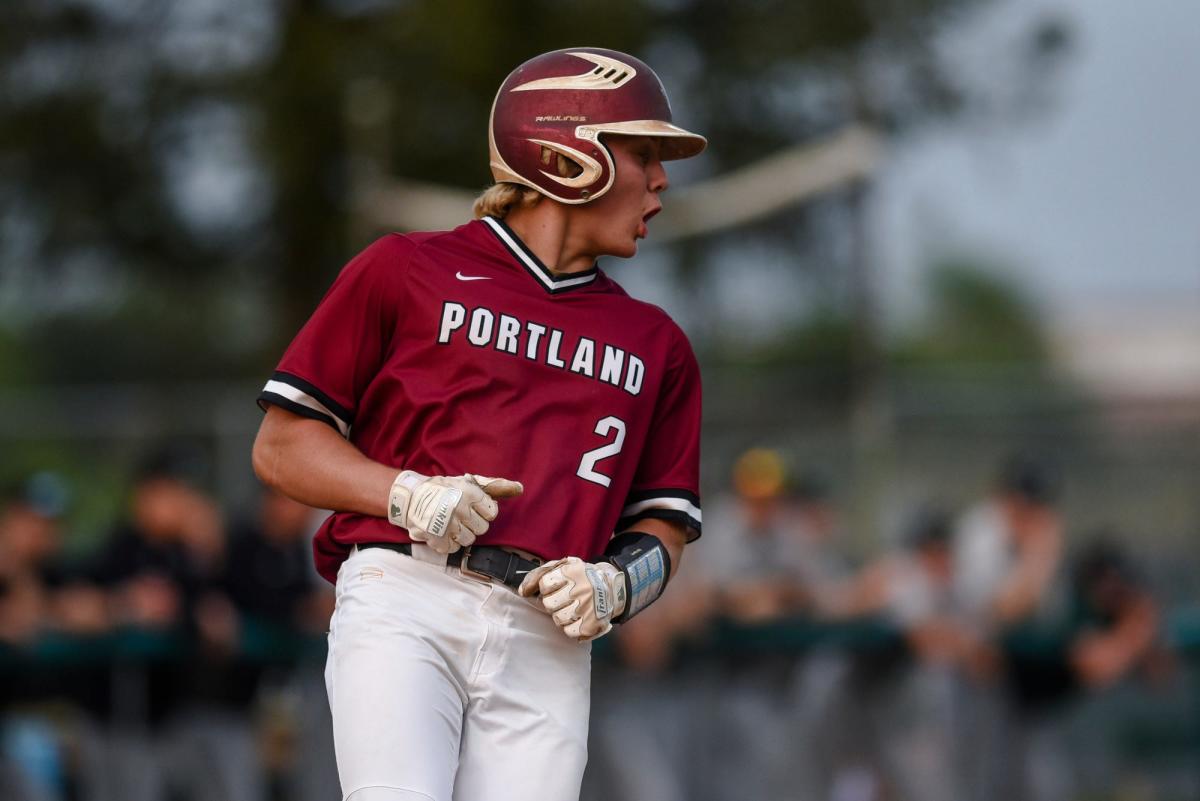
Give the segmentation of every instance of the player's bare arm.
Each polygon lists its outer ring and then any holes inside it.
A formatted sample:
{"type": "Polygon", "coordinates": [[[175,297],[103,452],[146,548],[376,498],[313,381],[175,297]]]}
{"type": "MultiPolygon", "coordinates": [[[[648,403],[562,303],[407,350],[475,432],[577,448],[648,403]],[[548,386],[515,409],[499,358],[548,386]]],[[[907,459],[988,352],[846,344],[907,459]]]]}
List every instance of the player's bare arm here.
{"type": "Polygon", "coordinates": [[[410,470],[400,471],[370,459],[326,423],[299,416],[274,405],[266,413],[252,451],[253,467],[261,480],[298,501],[314,507],[386,518],[395,525],[406,528],[413,539],[425,542],[439,552],[449,553],[472,544],[476,537],[485,533],[499,511],[496,499],[516,497],[523,489],[518,482],[474,475],[454,476],[426,476],[410,470]]]}
{"type": "Polygon", "coordinates": [[[1061,563],[1063,550],[1063,536],[1060,523],[1051,515],[1043,513],[1030,513],[1033,518],[1029,534],[1020,541],[1017,548],[1017,565],[1000,589],[992,604],[993,612],[998,620],[1005,622],[1015,621],[1029,614],[1044,595],[1061,563]]]}
{"type": "Polygon", "coordinates": [[[369,459],[334,429],[322,422],[297,415],[279,406],[270,406],[263,418],[252,451],[252,460],[255,473],[261,481],[300,502],[316,508],[353,512],[378,517],[386,517],[390,488],[397,475],[397,468],[369,459]]]}
{"type": "Polygon", "coordinates": [[[636,529],[654,535],[661,541],[668,552],[671,562],[673,574],[678,572],[687,538],[687,529],[682,523],[652,518],[646,518],[636,523],[636,529]]]}

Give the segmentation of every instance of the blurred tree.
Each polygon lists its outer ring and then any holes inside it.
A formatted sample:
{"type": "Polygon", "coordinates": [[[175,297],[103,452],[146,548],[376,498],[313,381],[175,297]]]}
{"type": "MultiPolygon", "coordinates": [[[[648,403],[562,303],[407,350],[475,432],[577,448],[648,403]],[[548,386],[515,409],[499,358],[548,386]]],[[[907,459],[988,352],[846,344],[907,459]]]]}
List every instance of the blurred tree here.
{"type": "Polygon", "coordinates": [[[1048,365],[1050,348],[1035,305],[1017,286],[1001,278],[1002,269],[961,258],[942,261],[929,272],[927,314],[915,330],[903,338],[894,355],[897,362],[909,366],[931,366],[960,367],[967,365],[1028,368],[1035,371],[1048,365]]]}
{"type": "MultiPolygon", "coordinates": [[[[487,184],[485,125],[493,91],[506,72],[529,55],[582,40],[639,53],[656,65],[687,121],[711,135],[710,157],[685,169],[721,171],[857,119],[897,130],[969,108],[973,90],[946,59],[941,33],[986,0],[909,0],[800,3],[772,0],[743,4],[696,0],[482,3],[465,0],[211,0],[205,3],[10,0],[0,5],[0,324],[39,352],[33,368],[38,378],[179,378],[260,374],[310,311],[341,264],[365,242],[351,240],[349,178],[367,155],[396,175],[474,188],[487,184]],[[366,121],[382,141],[364,142],[353,133],[366,121]]],[[[1031,65],[1028,80],[1036,85],[1068,37],[1053,21],[1031,33],[1032,45],[1013,56],[1031,65]]],[[[758,226],[757,235],[793,238],[805,215],[801,211],[758,226]]],[[[687,247],[679,263],[701,283],[708,265],[702,248],[687,247]]]]}
{"type": "MultiPolygon", "coordinates": [[[[1051,378],[1052,352],[1036,303],[1017,286],[1003,278],[1004,270],[999,266],[966,256],[935,263],[929,272],[922,302],[926,313],[893,336],[893,343],[882,355],[893,370],[929,376],[961,375],[965,369],[975,376],[1004,377],[1016,373],[1029,378],[1051,378]]],[[[854,376],[852,353],[853,322],[845,310],[827,304],[810,311],[803,321],[779,331],[775,337],[761,342],[718,346],[704,352],[705,362],[738,387],[760,372],[773,373],[772,382],[793,384],[793,397],[807,404],[837,408],[850,401],[854,376]]]]}
{"type": "MultiPolygon", "coordinates": [[[[852,322],[845,315],[826,309],[811,313],[804,321],[789,327],[770,340],[750,347],[719,348],[703,353],[703,362],[722,372],[723,382],[742,388],[758,374],[765,374],[773,384],[790,384],[793,402],[842,408],[849,399],[853,373],[851,359],[852,322]]],[[[740,391],[733,400],[742,404],[745,400],[740,391]]]]}

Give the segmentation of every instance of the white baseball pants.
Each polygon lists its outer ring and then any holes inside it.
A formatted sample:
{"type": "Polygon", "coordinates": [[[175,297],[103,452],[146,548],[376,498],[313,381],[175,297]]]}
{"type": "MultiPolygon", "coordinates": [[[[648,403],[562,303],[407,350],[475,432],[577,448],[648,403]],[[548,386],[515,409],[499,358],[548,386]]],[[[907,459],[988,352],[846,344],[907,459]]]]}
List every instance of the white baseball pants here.
{"type": "Polygon", "coordinates": [[[336,607],[330,627],[326,682],[332,714],[336,757],[344,801],[527,801],[538,798],[567,801],[578,798],[586,757],[590,696],[590,646],[567,639],[544,611],[505,586],[467,578],[429,548],[415,544],[412,557],[382,548],[355,549],[338,573],[336,607]]]}

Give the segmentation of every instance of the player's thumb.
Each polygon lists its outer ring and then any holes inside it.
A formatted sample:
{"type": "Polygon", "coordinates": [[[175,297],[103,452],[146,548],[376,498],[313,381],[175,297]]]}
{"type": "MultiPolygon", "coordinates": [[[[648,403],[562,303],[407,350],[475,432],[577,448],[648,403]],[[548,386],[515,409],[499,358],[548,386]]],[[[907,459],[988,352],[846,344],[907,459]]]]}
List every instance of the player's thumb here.
{"type": "Polygon", "coordinates": [[[558,560],[540,565],[529,572],[518,588],[519,595],[523,597],[530,597],[539,594],[540,590],[539,584],[542,577],[546,573],[551,569],[559,564],[558,560]]]}
{"type": "Polygon", "coordinates": [[[499,499],[515,497],[523,494],[523,485],[519,482],[506,479],[472,475],[474,479],[488,496],[494,499],[499,499]]]}

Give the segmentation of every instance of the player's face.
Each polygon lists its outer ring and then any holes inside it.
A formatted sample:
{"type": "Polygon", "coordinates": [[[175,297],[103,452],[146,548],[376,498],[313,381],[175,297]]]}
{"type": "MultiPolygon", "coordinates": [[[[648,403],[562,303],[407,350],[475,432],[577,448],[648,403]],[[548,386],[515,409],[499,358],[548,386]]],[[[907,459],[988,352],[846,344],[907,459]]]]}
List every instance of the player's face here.
{"type": "Polygon", "coordinates": [[[668,179],[660,157],[661,140],[654,137],[610,135],[604,139],[613,156],[617,174],[612,187],[599,200],[580,206],[582,229],[592,245],[590,249],[597,255],[610,255],[626,258],[631,257],[637,252],[637,240],[647,237],[649,220],[663,208],[658,196],[668,188],[668,179]]]}

